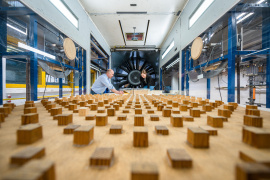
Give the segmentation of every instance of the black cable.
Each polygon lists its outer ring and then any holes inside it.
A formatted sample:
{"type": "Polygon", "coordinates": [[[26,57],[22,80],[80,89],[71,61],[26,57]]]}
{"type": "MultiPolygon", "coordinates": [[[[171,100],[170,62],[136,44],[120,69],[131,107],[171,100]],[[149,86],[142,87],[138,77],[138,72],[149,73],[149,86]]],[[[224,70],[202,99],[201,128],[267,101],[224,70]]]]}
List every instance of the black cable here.
{"type": "Polygon", "coordinates": [[[222,102],[222,98],[220,88],[219,75],[218,76],[218,81],[219,91],[221,100],[222,102]]]}

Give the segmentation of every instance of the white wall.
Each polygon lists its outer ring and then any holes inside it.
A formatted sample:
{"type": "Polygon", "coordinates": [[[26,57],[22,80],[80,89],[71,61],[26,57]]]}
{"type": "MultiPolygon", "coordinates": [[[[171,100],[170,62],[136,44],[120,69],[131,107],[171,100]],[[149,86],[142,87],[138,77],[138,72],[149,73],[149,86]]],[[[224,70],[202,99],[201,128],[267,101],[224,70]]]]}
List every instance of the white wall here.
{"type": "Polygon", "coordinates": [[[171,90],[179,90],[178,87],[179,81],[178,77],[178,73],[174,73],[172,76],[171,85],[171,90]]]}

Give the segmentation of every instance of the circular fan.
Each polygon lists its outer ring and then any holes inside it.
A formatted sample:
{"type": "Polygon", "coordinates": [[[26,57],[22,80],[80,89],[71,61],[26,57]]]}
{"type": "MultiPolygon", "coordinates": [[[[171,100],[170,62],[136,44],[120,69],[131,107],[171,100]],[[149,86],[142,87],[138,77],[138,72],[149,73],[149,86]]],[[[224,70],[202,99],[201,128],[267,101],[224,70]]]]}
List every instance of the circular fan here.
{"type": "Polygon", "coordinates": [[[203,42],[201,37],[197,37],[197,39],[196,37],[192,44],[191,51],[191,56],[193,60],[197,60],[200,56],[202,51],[203,46],[203,42]]]}
{"type": "Polygon", "coordinates": [[[128,75],[128,82],[131,84],[136,86],[140,84],[140,80],[141,72],[138,70],[135,70],[131,71],[128,75]]]}

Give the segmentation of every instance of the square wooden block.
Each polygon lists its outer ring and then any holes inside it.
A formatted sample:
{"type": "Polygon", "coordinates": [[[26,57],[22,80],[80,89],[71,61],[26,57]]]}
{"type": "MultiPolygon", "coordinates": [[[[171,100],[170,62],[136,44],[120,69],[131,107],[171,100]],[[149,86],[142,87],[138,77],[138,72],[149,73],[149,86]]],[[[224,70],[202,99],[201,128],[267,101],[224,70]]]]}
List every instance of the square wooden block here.
{"type": "Polygon", "coordinates": [[[133,163],[131,166],[131,180],[158,180],[159,178],[159,174],[157,165],[152,163],[133,163]]]}
{"type": "Polygon", "coordinates": [[[40,124],[27,124],[29,125],[24,125],[20,127],[17,131],[17,144],[31,144],[43,138],[42,127],[40,124]]]}
{"type": "Polygon", "coordinates": [[[218,109],[218,116],[220,116],[227,117],[227,118],[231,117],[232,111],[231,111],[227,109],[218,109]]]}
{"type": "Polygon", "coordinates": [[[123,121],[122,120],[126,121],[127,119],[127,115],[118,115],[117,120],[123,121]]]}
{"type": "Polygon", "coordinates": [[[189,112],[190,116],[195,117],[200,117],[201,111],[200,113],[200,109],[198,109],[192,108],[194,109],[190,109],[190,114],[189,112]]]}
{"type": "Polygon", "coordinates": [[[63,133],[66,134],[73,134],[75,129],[76,129],[82,125],[75,125],[72,124],[68,125],[68,126],[64,128],[63,133]]]}
{"type": "Polygon", "coordinates": [[[219,106],[223,104],[224,103],[220,100],[216,100],[214,101],[218,104],[216,105],[219,106]]]}
{"type": "Polygon", "coordinates": [[[73,122],[73,114],[61,114],[63,115],[59,115],[58,118],[58,124],[59,126],[63,125],[67,125],[73,122]]]}
{"type": "Polygon", "coordinates": [[[80,101],[79,103],[80,107],[85,107],[87,104],[87,102],[85,101],[80,101]]]}
{"type": "Polygon", "coordinates": [[[113,109],[114,107],[115,111],[118,111],[120,107],[120,105],[118,104],[113,104],[113,109]]]}
{"type": "Polygon", "coordinates": [[[48,104],[45,106],[47,111],[48,110],[49,110],[53,108],[56,108],[56,104],[48,104]]]}
{"type": "Polygon", "coordinates": [[[4,113],[0,113],[0,128],[1,126],[1,122],[5,122],[5,114],[4,113]]]}
{"type": "Polygon", "coordinates": [[[221,128],[223,127],[223,122],[225,117],[219,116],[207,116],[207,125],[214,127],[221,128]]]}
{"type": "Polygon", "coordinates": [[[218,133],[217,129],[214,128],[210,126],[200,126],[201,129],[202,127],[202,129],[207,131],[209,134],[209,135],[213,135],[214,136],[218,135],[218,133]]]}
{"type": "Polygon", "coordinates": [[[203,104],[202,109],[207,112],[211,112],[212,110],[212,106],[210,105],[204,105],[203,104]]]}
{"type": "Polygon", "coordinates": [[[183,115],[182,117],[184,121],[194,121],[194,117],[190,116],[183,115]]]}
{"type": "Polygon", "coordinates": [[[246,105],[246,109],[258,109],[258,106],[256,105],[246,105]]]}
{"type": "Polygon", "coordinates": [[[190,102],[189,100],[182,100],[182,104],[188,105],[190,102]]]}
{"type": "Polygon", "coordinates": [[[262,164],[256,163],[240,163],[242,164],[237,164],[235,168],[235,180],[250,180],[257,179],[255,180],[266,179],[270,179],[270,168],[262,164]]]}
{"type": "Polygon", "coordinates": [[[198,103],[196,102],[192,102],[190,103],[191,107],[194,107],[192,108],[197,107],[198,107],[198,103]]]}
{"type": "Polygon", "coordinates": [[[33,159],[37,159],[42,158],[45,154],[45,148],[43,147],[27,147],[22,150],[11,156],[10,160],[10,164],[12,165],[21,166],[33,159]]]}
{"type": "Polygon", "coordinates": [[[187,140],[190,145],[195,148],[209,148],[209,133],[206,131],[200,128],[190,127],[189,126],[187,136],[187,140]]]}
{"type": "Polygon", "coordinates": [[[60,104],[64,107],[68,106],[69,104],[69,102],[67,101],[62,101],[62,104],[60,104]]]}
{"type": "Polygon", "coordinates": [[[170,117],[171,115],[171,109],[165,108],[162,110],[162,113],[163,117],[170,117]]]}
{"type": "Polygon", "coordinates": [[[183,127],[183,120],[181,115],[176,114],[172,114],[170,118],[170,121],[173,127],[183,127]]]}
{"type": "Polygon", "coordinates": [[[157,105],[157,111],[162,111],[164,107],[164,105],[159,105],[161,104],[157,105]]]}
{"type": "Polygon", "coordinates": [[[121,112],[124,113],[129,113],[129,110],[127,109],[125,109],[121,112]]]}
{"type": "Polygon", "coordinates": [[[172,107],[177,108],[179,105],[180,104],[176,101],[173,101],[172,106],[172,107]]]}
{"type": "Polygon", "coordinates": [[[135,108],[135,114],[142,114],[142,109],[138,108],[135,108]]]}
{"type": "Polygon", "coordinates": [[[146,107],[145,105],[145,109],[151,109],[151,106],[147,105],[146,107]]]}
{"type": "Polygon", "coordinates": [[[153,121],[159,121],[159,116],[157,115],[150,115],[150,120],[153,121]]]}
{"type": "Polygon", "coordinates": [[[95,120],[96,119],[96,115],[90,114],[91,115],[86,115],[85,118],[85,120],[95,120]]]}
{"type": "Polygon", "coordinates": [[[77,104],[69,104],[69,105],[68,109],[74,111],[72,110],[77,109],[77,104]]]}
{"type": "Polygon", "coordinates": [[[215,102],[210,102],[209,104],[211,105],[213,109],[217,108],[218,106],[219,105],[215,102]]]}
{"type": "Polygon", "coordinates": [[[51,112],[51,116],[56,116],[54,115],[62,114],[62,108],[52,108],[50,114],[51,112]]]}
{"type": "Polygon", "coordinates": [[[122,134],[122,125],[111,125],[110,130],[110,134],[122,134]]]}
{"type": "Polygon", "coordinates": [[[242,134],[242,141],[245,143],[257,148],[270,148],[270,130],[266,129],[259,128],[253,127],[243,127],[242,134]]]}
{"type": "Polygon", "coordinates": [[[225,108],[223,109],[227,109],[233,112],[234,110],[234,106],[232,105],[226,105],[226,103],[223,107],[225,108]]]}
{"type": "Polygon", "coordinates": [[[236,108],[237,110],[238,104],[239,103],[234,102],[228,102],[228,105],[233,105],[235,110],[236,108]]]}
{"type": "Polygon", "coordinates": [[[145,127],[134,127],[133,134],[133,146],[136,147],[148,147],[148,129],[145,127]]]}
{"type": "Polygon", "coordinates": [[[134,118],[134,126],[144,126],[144,115],[135,115],[134,118]]]}
{"type": "Polygon", "coordinates": [[[94,100],[92,99],[90,99],[86,102],[89,104],[93,104],[94,102],[94,100]]]}
{"type": "Polygon", "coordinates": [[[103,107],[104,105],[104,101],[98,101],[98,107],[103,107]]]}
{"type": "Polygon", "coordinates": [[[172,105],[173,101],[171,100],[167,100],[167,104],[170,105],[172,105]]]}
{"type": "Polygon", "coordinates": [[[94,126],[90,125],[92,126],[81,126],[74,130],[74,137],[73,141],[74,145],[88,145],[94,138],[94,126]]]}
{"type": "Polygon", "coordinates": [[[263,118],[258,116],[250,115],[244,115],[244,125],[258,127],[263,127],[263,118]]]}
{"type": "Polygon", "coordinates": [[[90,158],[89,162],[90,166],[101,167],[107,167],[111,166],[113,161],[114,155],[114,148],[96,148],[96,149],[90,158]]]}
{"type": "Polygon", "coordinates": [[[96,117],[96,126],[106,126],[108,123],[108,116],[105,114],[97,114],[96,117]]]}
{"type": "Polygon", "coordinates": [[[100,108],[97,109],[97,113],[105,113],[106,112],[105,108],[98,107],[100,108]]]}
{"type": "Polygon", "coordinates": [[[96,111],[98,107],[98,105],[96,104],[91,104],[91,111],[96,111]]]}
{"type": "Polygon", "coordinates": [[[167,154],[170,164],[173,168],[191,168],[192,166],[192,159],[189,155],[185,150],[186,149],[167,149],[167,154]]]}
{"type": "MultiPolygon", "coordinates": [[[[24,114],[35,113],[37,113],[37,108],[35,107],[27,107],[29,108],[24,108],[24,114]]],[[[10,114],[11,110],[10,108],[10,112],[7,114],[10,114]]]]}
{"type": "Polygon", "coordinates": [[[155,113],[154,110],[149,110],[148,108],[147,113],[150,114],[154,114],[155,113]]]}
{"type": "Polygon", "coordinates": [[[23,125],[37,123],[39,122],[39,114],[35,113],[28,113],[30,114],[25,114],[21,116],[21,125],[23,125]]]}
{"type": "Polygon", "coordinates": [[[135,108],[141,108],[141,105],[139,104],[135,104],[135,108]]]}
{"type": "Polygon", "coordinates": [[[172,114],[180,114],[180,110],[172,110],[172,114]]]}
{"type": "Polygon", "coordinates": [[[108,108],[107,111],[107,115],[110,116],[115,116],[115,108],[108,108]]]}
{"type": "Polygon", "coordinates": [[[246,109],[245,112],[246,115],[251,115],[260,116],[260,110],[254,109],[246,109]]]}
{"type": "Polygon", "coordinates": [[[155,126],[155,130],[156,134],[167,135],[169,135],[169,131],[167,127],[165,126],[155,126]]]}
{"type": "Polygon", "coordinates": [[[187,105],[183,104],[179,105],[179,110],[182,111],[187,111],[188,109],[187,105]]]}

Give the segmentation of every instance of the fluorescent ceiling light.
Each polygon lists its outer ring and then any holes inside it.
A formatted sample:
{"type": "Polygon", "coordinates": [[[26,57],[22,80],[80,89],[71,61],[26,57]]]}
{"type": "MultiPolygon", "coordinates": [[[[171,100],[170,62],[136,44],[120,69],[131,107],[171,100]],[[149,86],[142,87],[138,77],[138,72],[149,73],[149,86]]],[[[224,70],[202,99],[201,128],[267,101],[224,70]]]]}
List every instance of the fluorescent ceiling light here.
{"type": "Polygon", "coordinates": [[[241,19],[240,18],[237,22],[237,24],[243,21],[255,13],[252,13],[254,12],[250,13],[245,16],[241,19]]]}
{"type": "Polygon", "coordinates": [[[266,0],[261,0],[256,3],[259,4],[260,4],[266,0]]]}
{"type": "Polygon", "coordinates": [[[77,29],[78,27],[78,20],[73,14],[62,1],[63,0],[48,0],[66,17],[77,29]]]}
{"type": "Polygon", "coordinates": [[[7,23],[7,26],[25,35],[27,35],[27,32],[25,32],[7,23]]]}
{"type": "Polygon", "coordinates": [[[189,28],[194,24],[205,11],[213,2],[215,0],[204,0],[203,2],[191,17],[190,16],[189,23],[189,28]]]}
{"type": "Polygon", "coordinates": [[[54,56],[43,51],[41,51],[37,49],[24,44],[20,42],[18,42],[18,47],[31,51],[47,57],[54,60],[56,59],[55,56],[54,56]]]}
{"type": "Polygon", "coordinates": [[[241,18],[242,16],[246,15],[246,13],[242,13],[236,17],[237,20],[241,18]]]}
{"type": "Polygon", "coordinates": [[[165,57],[174,46],[174,41],[172,41],[172,43],[170,45],[162,55],[162,59],[165,57]]]}

